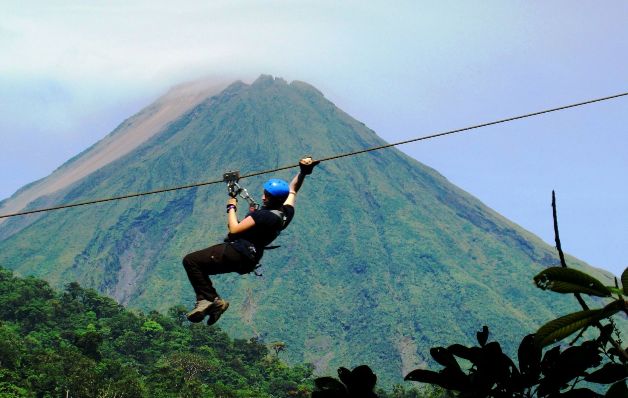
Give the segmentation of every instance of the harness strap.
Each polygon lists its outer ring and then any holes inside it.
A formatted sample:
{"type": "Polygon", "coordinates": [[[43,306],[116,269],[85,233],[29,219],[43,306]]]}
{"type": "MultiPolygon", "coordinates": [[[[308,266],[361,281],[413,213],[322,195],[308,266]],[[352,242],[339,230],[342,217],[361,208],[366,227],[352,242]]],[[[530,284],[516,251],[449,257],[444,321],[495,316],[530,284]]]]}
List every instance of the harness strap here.
{"type": "Polygon", "coordinates": [[[287,222],[287,218],[284,213],[278,210],[270,210],[270,212],[274,214],[280,218],[282,222],[282,229],[285,228],[286,222],[287,222]]]}

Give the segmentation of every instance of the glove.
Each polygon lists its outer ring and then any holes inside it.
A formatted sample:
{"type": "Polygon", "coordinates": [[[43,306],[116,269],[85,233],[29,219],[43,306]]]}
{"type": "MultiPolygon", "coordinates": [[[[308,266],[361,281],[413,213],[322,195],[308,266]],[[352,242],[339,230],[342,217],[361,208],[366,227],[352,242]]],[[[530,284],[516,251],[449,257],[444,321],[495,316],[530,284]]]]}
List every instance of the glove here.
{"type": "Polygon", "coordinates": [[[312,172],[314,167],[320,163],[320,161],[314,161],[311,156],[306,156],[299,161],[300,171],[301,174],[306,175],[310,175],[312,172]]]}

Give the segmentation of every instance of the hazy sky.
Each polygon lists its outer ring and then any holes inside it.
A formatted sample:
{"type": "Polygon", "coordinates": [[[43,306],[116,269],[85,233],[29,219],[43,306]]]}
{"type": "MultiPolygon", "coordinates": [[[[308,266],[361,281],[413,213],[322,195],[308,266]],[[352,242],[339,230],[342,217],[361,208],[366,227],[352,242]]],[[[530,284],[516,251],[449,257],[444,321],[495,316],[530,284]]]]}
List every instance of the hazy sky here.
{"type": "MultiPolygon", "coordinates": [[[[391,142],[628,91],[628,4],[624,1],[437,1],[187,1],[183,2],[137,1],[0,1],[0,198],[8,197],[21,186],[42,177],[96,141],[175,84],[205,76],[250,80],[262,73],[310,82],[341,108],[391,142]]],[[[403,151],[431,166],[505,216],[552,243],[551,190],[557,190],[562,241],[565,251],[618,275],[628,264],[628,190],[626,173],[628,169],[628,97],[468,133],[399,147],[403,151]]]]}

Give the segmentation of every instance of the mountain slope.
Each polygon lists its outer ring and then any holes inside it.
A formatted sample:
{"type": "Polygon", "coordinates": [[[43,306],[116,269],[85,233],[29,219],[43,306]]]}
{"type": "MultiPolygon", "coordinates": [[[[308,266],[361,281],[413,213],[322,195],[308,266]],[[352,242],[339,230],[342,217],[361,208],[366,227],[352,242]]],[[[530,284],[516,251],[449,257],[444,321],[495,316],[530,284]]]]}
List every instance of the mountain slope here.
{"type": "MultiPolygon", "coordinates": [[[[558,263],[553,249],[448,182],[444,177],[393,148],[320,164],[299,193],[296,218],[278,240],[282,248],[265,254],[263,277],[224,275],[215,278],[218,291],[233,303],[220,324],[228,333],[244,337],[254,335],[268,341],[281,340],[287,343],[287,355],[295,361],[312,361],[320,372],[367,362],[386,381],[400,381],[403,374],[423,362],[430,346],[472,340],[475,330],[487,323],[501,341],[515,342],[557,313],[577,308],[565,297],[549,305],[547,294],[536,290],[530,280],[541,268],[558,263]]],[[[295,163],[306,152],[318,158],[384,144],[376,134],[329,102],[319,91],[307,84],[262,76],[249,86],[238,81],[216,95],[206,98],[133,150],[60,191],[38,199],[31,206],[103,197],[215,179],[227,170],[239,169],[243,174],[295,163]]],[[[58,286],[75,279],[132,306],[164,309],[179,303],[192,303],[193,295],[180,262],[184,254],[221,241],[225,233],[225,187],[216,185],[14,219],[0,226],[0,264],[19,273],[40,276],[58,286]]],[[[241,181],[257,197],[267,175],[241,181]]],[[[272,176],[288,179],[297,171],[292,169],[272,176]]]]}

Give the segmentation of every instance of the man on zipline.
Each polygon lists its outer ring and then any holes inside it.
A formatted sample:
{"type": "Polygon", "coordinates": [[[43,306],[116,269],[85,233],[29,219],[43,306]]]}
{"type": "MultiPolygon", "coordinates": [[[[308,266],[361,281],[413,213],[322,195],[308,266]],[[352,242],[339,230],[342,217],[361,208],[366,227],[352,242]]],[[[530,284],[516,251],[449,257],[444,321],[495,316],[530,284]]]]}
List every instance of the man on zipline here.
{"type": "Polygon", "coordinates": [[[207,325],[215,324],[229,306],[229,302],[220,298],[208,275],[213,275],[234,272],[241,274],[247,274],[254,271],[266,248],[293,219],[296,196],[306,176],[310,174],[319,161],[313,161],[311,157],[305,157],[299,161],[300,171],[289,184],[282,179],[271,179],[264,184],[263,201],[262,209],[250,211],[240,223],[237,217],[237,199],[231,196],[227,202],[228,234],[223,243],[186,255],[182,262],[196,295],[196,307],[186,315],[190,322],[199,323],[208,315],[207,325]]]}

